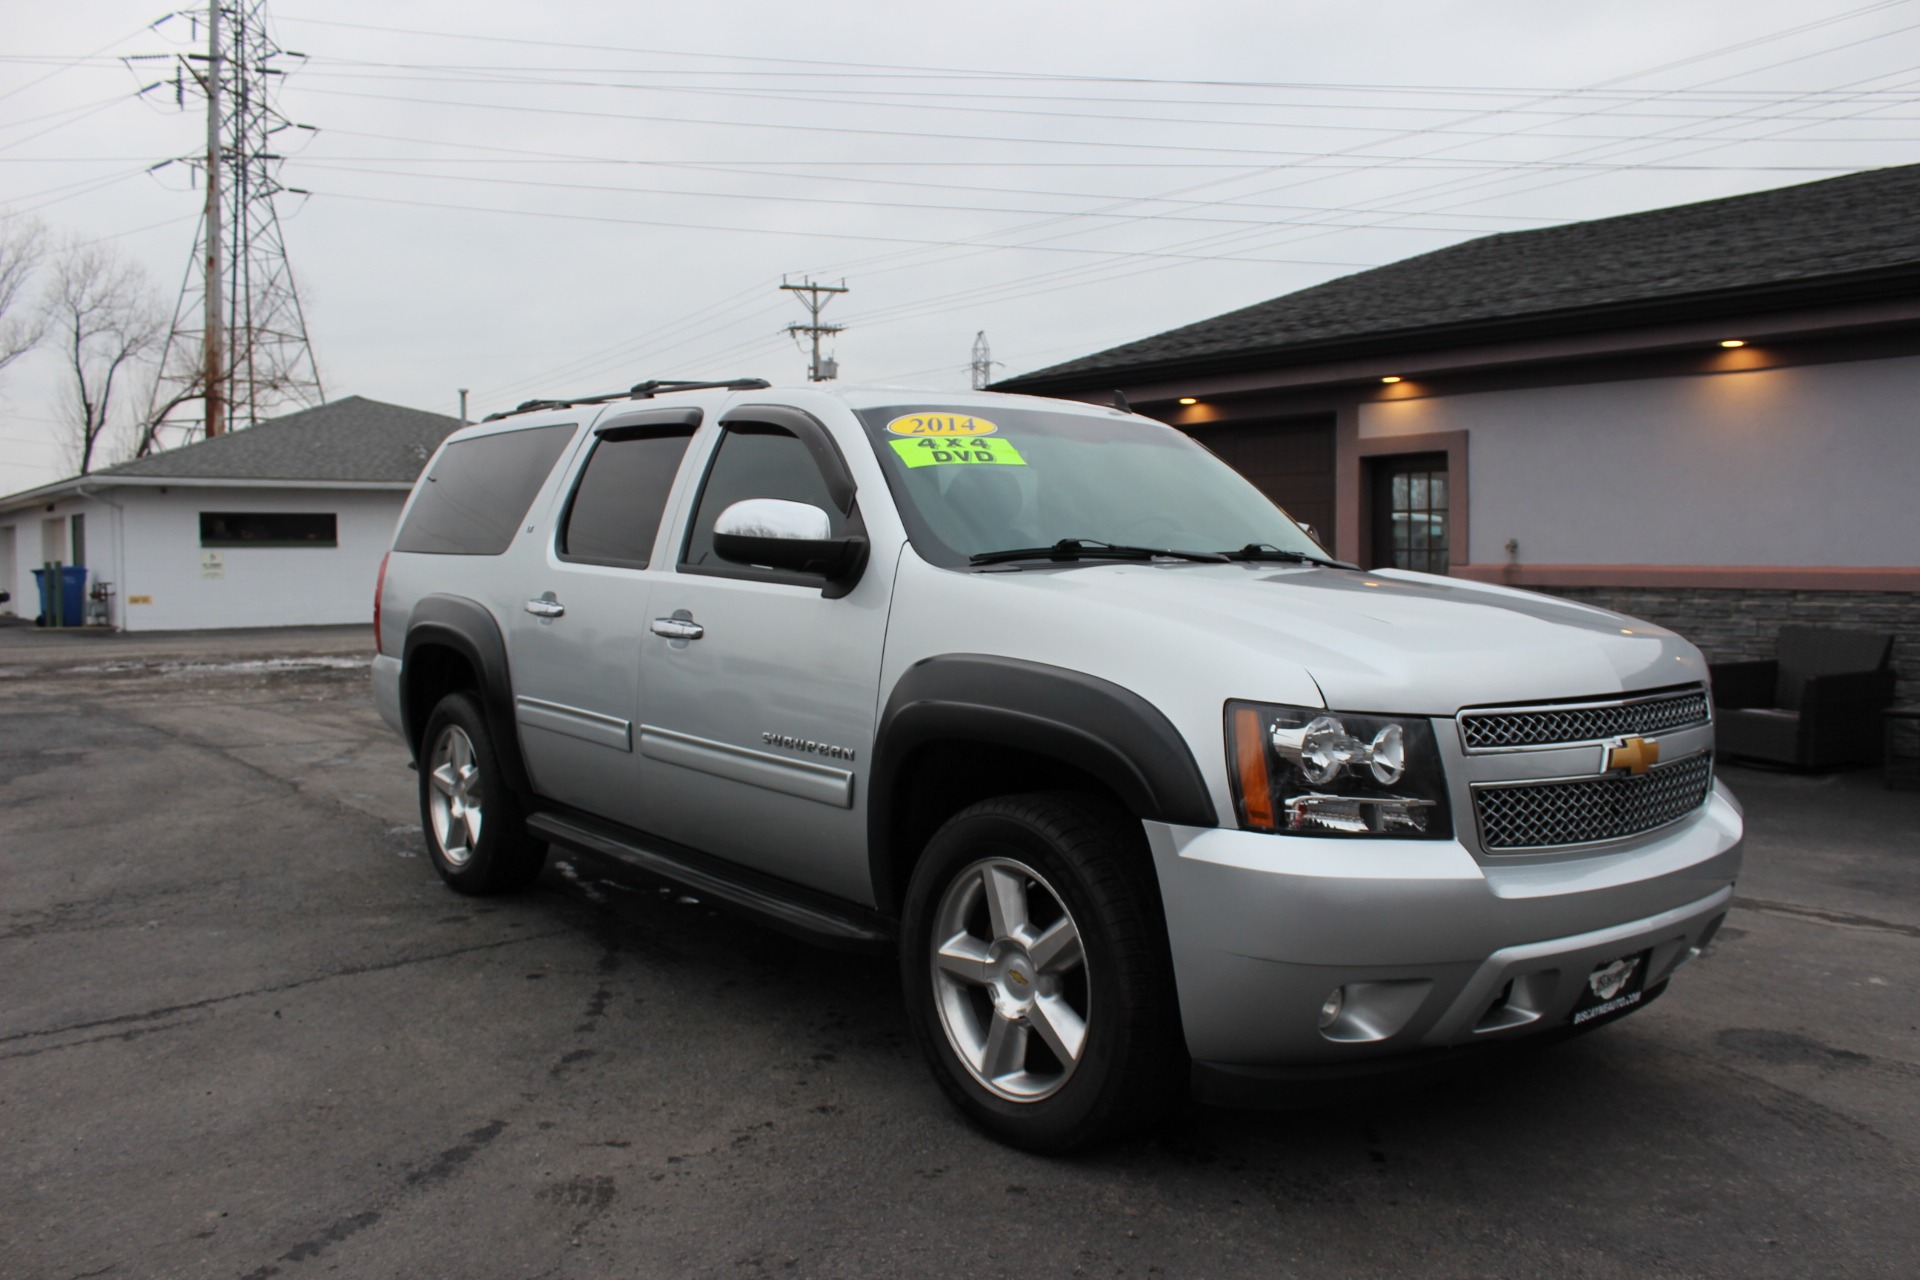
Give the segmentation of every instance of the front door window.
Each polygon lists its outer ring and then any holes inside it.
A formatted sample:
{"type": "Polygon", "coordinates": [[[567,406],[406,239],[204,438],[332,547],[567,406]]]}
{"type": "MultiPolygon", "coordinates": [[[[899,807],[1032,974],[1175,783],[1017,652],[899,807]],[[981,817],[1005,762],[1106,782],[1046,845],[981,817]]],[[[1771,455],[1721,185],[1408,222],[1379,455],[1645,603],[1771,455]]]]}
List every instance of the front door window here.
{"type": "Polygon", "coordinates": [[[1443,453],[1381,458],[1375,465],[1373,560],[1375,565],[1446,575],[1450,561],[1450,532],[1447,458],[1443,453]]]}

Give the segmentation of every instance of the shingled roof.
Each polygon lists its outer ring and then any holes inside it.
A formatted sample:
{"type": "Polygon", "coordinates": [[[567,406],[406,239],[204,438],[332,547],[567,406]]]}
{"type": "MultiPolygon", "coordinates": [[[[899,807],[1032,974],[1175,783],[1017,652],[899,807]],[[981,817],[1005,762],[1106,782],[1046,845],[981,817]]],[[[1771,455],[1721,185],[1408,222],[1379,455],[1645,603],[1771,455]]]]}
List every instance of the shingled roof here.
{"type": "Polygon", "coordinates": [[[1386,351],[1420,349],[1550,329],[1563,332],[1750,311],[1756,307],[1920,291],[1920,164],[1628,215],[1488,236],[1334,280],[1229,313],[1001,382],[996,390],[1069,390],[1125,377],[1216,372],[1386,351]]]}
{"type": "Polygon", "coordinates": [[[441,440],[460,425],[455,418],[351,395],[237,431],[98,471],[96,477],[119,477],[411,484],[441,440]]]}

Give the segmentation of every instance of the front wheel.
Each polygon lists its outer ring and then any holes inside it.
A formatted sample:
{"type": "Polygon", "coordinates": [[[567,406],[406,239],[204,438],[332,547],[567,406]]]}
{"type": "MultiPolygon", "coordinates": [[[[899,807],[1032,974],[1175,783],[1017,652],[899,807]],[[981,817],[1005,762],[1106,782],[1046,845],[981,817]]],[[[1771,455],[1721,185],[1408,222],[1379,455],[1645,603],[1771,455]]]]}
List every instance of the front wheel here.
{"type": "Polygon", "coordinates": [[[466,894],[483,895],[515,890],[534,880],[544,863],[547,848],[526,832],[519,798],[505,785],[488,724],[475,697],[459,691],[443,698],[428,718],[419,765],[419,789],[423,828],[436,870],[450,887],[466,894]]]}
{"type": "Polygon", "coordinates": [[[937,832],[914,871],[904,912],[901,964],[903,987],[914,1030],[944,1091],[976,1125],[1011,1145],[1042,1153],[1065,1153],[1143,1126],[1177,1093],[1183,1049],[1158,894],[1139,822],[1098,797],[1050,793],[991,799],[962,810],[937,832]]]}

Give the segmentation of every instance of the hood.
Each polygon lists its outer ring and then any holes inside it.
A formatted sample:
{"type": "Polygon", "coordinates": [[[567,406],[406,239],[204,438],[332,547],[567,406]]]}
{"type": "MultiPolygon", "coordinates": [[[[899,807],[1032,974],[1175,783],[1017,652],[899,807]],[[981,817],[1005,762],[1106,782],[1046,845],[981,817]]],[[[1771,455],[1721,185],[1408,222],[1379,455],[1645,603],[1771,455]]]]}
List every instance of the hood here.
{"type": "MultiPolygon", "coordinates": [[[[1706,680],[1706,665],[1694,645],[1665,629],[1592,606],[1514,589],[1403,571],[1366,572],[1292,565],[1163,563],[1105,565],[1019,571],[1003,580],[1051,596],[1073,617],[1115,623],[1118,614],[1152,619],[1145,632],[1201,631],[1211,637],[1209,665],[1259,664],[1227,696],[1259,697],[1258,666],[1289,665],[1307,672],[1333,710],[1449,716],[1463,706],[1608,695],[1706,680]]],[[[1180,648],[1190,655],[1199,651],[1189,638],[1180,648]]]]}

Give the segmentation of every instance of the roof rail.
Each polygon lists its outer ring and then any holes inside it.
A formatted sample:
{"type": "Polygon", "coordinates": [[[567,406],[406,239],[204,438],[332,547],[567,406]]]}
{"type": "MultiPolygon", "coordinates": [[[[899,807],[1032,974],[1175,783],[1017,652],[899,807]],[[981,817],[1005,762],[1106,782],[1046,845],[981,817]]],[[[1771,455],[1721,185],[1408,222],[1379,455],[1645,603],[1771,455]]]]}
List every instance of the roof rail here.
{"type": "Polygon", "coordinates": [[[651,379],[635,384],[626,391],[560,399],[537,399],[525,401],[511,409],[487,415],[482,421],[489,422],[525,413],[585,405],[597,405],[623,399],[641,400],[652,398],[657,393],[707,389],[756,390],[769,388],[772,383],[760,378],[738,378],[727,380],[681,380],[651,379]]]}
{"type": "Polygon", "coordinates": [[[656,379],[644,381],[633,386],[629,391],[629,397],[636,400],[651,398],[659,392],[668,392],[710,389],[751,390],[768,389],[772,384],[763,378],[738,378],[727,380],[712,381],[664,380],[656,379]]]}

